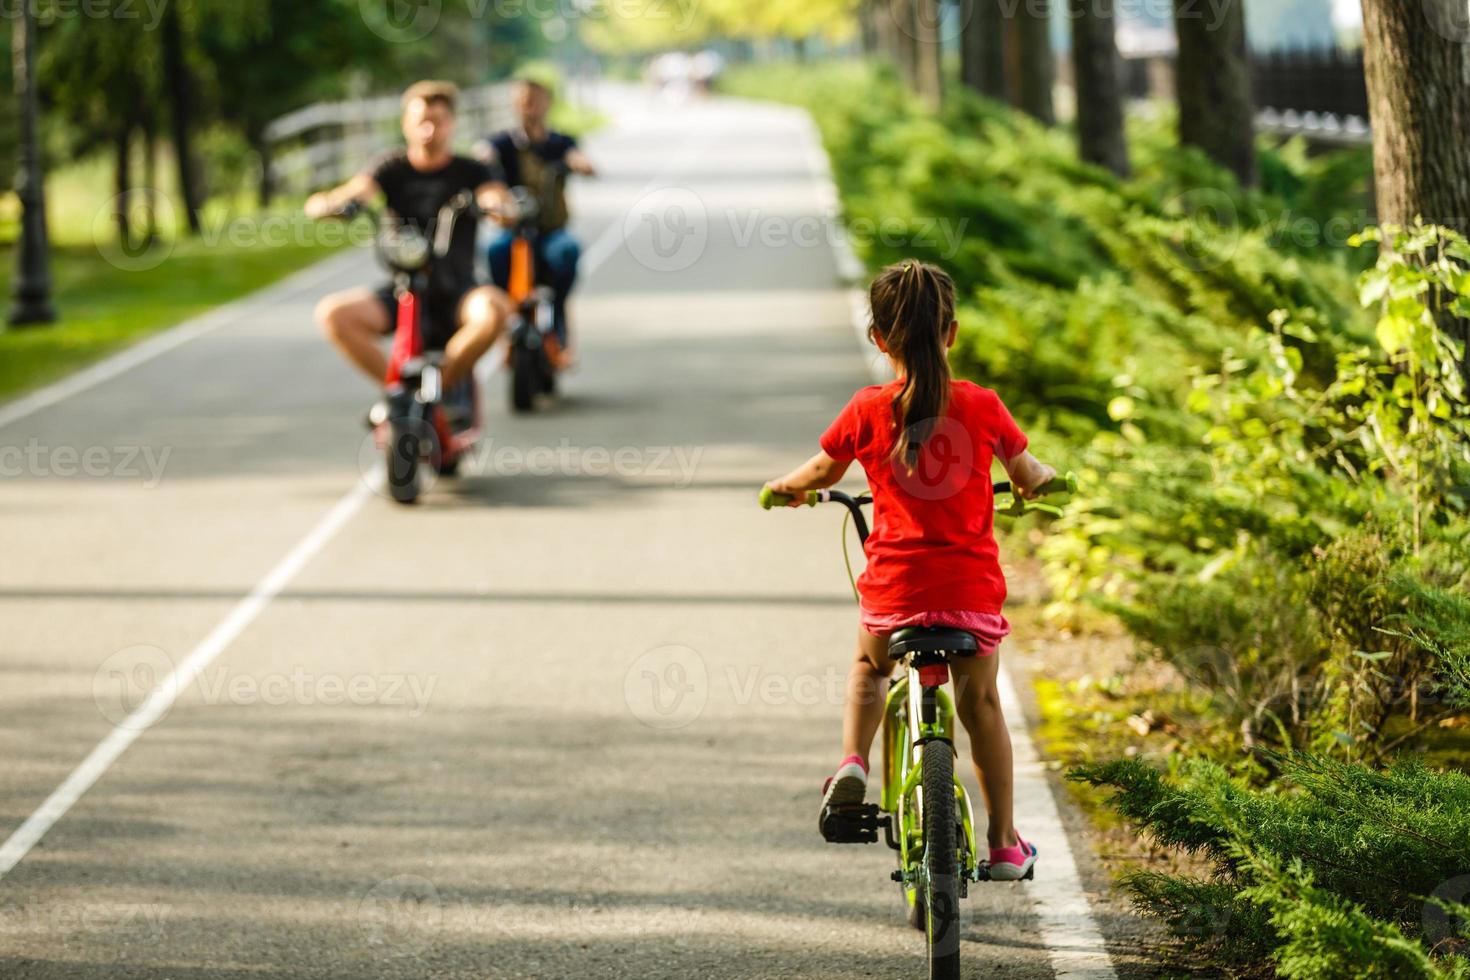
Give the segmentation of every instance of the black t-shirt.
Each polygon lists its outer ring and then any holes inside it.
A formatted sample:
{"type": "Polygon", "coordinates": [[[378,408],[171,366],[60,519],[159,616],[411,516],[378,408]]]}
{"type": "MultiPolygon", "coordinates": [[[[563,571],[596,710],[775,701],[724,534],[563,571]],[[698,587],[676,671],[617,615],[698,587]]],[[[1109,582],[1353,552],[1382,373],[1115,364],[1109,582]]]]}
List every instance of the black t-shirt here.
{"type": "Polygon", "coordinates": [[[503,168],[507,182],[512,186],[524,186],[536,196],[542,208],[541,231],[552,231],[565,226],[569,217],[563,180],[550,180],[545,168],[564,164],[568,153],[577,146],[576,138],[549,130],[542,141],[532,142],[522,129],[502,131],[490,137],[489,142],[495,151],[496,162],[503,168]]]}
{"type": "MultiPolygon", "coordinates": [[[[389,210],[433,239],[440,209],[462,191],[473,192],[486,183],[503,182],[505,177],[497,166],[460,156],[453,157],[448,164],[436,171],[420,171],[412,165],[406,152],[400,150],[384,155],[367,172],[383,191],[389,210]]],[[[436,260],[431,275],[431,288],[448,293],[462,293],[474,285],[476,222],[472,216],[462,215],[456,221],[455,230],[447,256],[436,260]]]]}

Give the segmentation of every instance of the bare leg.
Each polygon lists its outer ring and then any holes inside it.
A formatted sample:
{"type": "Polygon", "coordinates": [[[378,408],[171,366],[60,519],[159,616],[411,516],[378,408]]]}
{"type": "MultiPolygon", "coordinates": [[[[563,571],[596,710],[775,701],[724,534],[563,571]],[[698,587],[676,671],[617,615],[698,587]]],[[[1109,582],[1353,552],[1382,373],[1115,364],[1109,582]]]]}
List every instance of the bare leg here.
{"type": "Polygon", "coordinates": [[[323,333],[346,358],[378,385],[382,385],[387,374],[388,362],[379,344],[391,325],[387,310],[371,290],[359,289],[330,295],[322,300],[316,308],[316,319],[323,333]]]}
{"type": "Polygon", "coordinates": [[[844,757],[856,755],[862,758],[867,766],[873,741],[881,724],[889,678],[895,665],[887,654],[887,641],[860,629],[856,653],[847,678],[844,706],[843,744],[844,757]]]}
{"type": "Polygon", "coordinates": [[[987,657],[951,658],[951,667],[954,683],[957,716],[970,736],[972,755],[989,816],[988,838],[990,847],[1015,847],[1017,840],[1014,825],[1013,761],[1011,744],[997,689],[999,652],[987,657]]]}
{"type": "Polygon", "coordinates": [[[467,294],[460,306],[460,327],[446,344],[443,374],[445,386],[451,386],[469,376],[475,364],[489,349],[502,332],[512,313],[512,304],[505,292],[493,287],[480,287],[467,294]]]}

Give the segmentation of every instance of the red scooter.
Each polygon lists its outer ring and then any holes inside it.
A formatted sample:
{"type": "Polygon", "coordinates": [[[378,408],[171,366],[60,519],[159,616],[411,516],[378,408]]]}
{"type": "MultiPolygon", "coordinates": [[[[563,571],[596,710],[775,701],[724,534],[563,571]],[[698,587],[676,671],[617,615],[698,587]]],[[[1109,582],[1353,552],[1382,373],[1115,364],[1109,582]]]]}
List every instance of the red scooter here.
{"type": "Polygon", "coordinates": [[[440,475],[455,475],[462,459],[482,440],[480,393],[473,375],[446,390],[442,376],[443,350],[426,349],[424,323],[430,271],[435,260],[447,255],[457,220],[480,213],[473,195],[466,191],[449,202],[438,214],[432,242],[420,229],[360,204],[351,204],[339,215],[348,221],[365,214],[375,225],[376,252],[381,263],[391,272],[397,300],[396,320],[383,400],[373,407],[368,416],[378,448],[385,456],[387,488],[392,499],[401,504],[416,503],[426,485],[424,466],[430,466],[440,475]]]}

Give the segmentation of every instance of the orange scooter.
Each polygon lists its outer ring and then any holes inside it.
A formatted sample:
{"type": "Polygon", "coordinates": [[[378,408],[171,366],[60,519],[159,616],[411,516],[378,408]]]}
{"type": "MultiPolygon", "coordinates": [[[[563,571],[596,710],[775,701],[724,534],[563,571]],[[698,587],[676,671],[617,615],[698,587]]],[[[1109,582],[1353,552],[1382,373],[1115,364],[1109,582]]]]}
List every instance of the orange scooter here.
{"type": "Polygon", "coordinates": [[[566,366],[567,359],[555,330],[554,291],[548,286],[538,284],[536,243],[539,233],[539,204],[524,187],[512,191],[516,200],[515,220],[511,228],[510,272],[507,291],[517,311],[510,327],[507,365],[511,376],[510,401],[513,412],[524,413],[534,410],[537,395],[549,395],[555,392],[557,373],[566,366]]]}

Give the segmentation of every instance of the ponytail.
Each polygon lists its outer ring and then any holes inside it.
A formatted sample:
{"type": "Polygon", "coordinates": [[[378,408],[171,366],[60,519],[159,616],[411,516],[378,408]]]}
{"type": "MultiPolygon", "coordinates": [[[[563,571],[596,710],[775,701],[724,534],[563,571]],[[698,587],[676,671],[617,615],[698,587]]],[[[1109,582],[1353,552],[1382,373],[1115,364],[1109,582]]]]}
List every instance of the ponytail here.
{"type": "Polygon", "coordinates": [[[948,358],[948,334],[954,318],[954,284],[948,273],[927,263],[908,261],[885,269],[873,283],[869,295],[873,318],[871,332],[882,338],[892,357],[903,367],[903,383],[892,403],[898,434],[892,457],[912,472],[937,423],[947,411],[950,397],[951,373],[948,358]]]}

